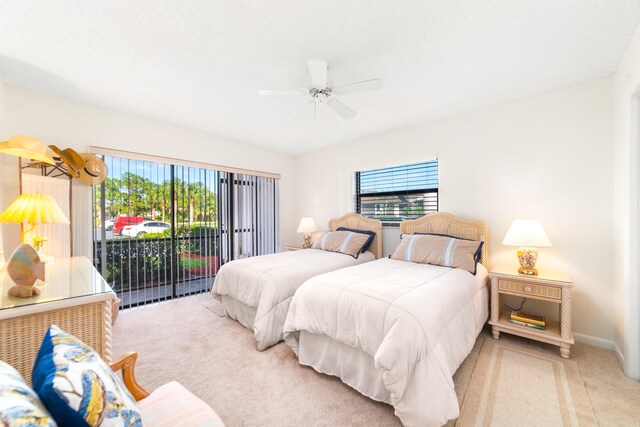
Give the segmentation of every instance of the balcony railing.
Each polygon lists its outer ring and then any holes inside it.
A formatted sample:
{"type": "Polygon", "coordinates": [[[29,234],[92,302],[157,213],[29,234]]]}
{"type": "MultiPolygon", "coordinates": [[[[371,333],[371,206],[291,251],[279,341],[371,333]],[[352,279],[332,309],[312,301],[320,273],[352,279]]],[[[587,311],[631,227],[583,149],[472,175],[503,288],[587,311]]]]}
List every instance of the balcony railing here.
{"type": "Polygon", "coordinates": [[[94,255],[96,268],[101,271],[110,285],[122,300],[122,307],[127,307],[147,302],[156,301],[209,290],[220,265],[218,255],[219,241],[217,233],[196,236],[176,237],[172,245],[172,238],[139,238],[110,240],[103,242],[96,242],[94,255]],[[103,258],[107,263],[103,266],[103,258]]]}

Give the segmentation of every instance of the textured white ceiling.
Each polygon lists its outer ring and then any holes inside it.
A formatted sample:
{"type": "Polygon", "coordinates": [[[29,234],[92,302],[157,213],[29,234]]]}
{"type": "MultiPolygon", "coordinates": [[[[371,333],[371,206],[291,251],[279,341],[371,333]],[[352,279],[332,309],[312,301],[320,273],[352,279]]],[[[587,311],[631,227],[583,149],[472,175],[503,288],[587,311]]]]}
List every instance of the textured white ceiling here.
{"type": "Polygon", "coordinates": [[[8,83],[93,104],[172,122],[293,154],[305,152],[352,139],[608,75],[614,72],[640,20],[640,0],[432,0],[418,1],[326,0],[322,1],[268,0],[1,0],[0,5],[0,73],[8,83]],[[386,85],[381,92],[340,96],[341,100],[359,113],[355,119],[346,122],[330,110],[320,109],[316,118],[308,98],[260,97],[258,89],[303,89],[310,86],[306,60],[313,57],[328,60],[330,81],[338,84],[380,76],[386,85]]]}

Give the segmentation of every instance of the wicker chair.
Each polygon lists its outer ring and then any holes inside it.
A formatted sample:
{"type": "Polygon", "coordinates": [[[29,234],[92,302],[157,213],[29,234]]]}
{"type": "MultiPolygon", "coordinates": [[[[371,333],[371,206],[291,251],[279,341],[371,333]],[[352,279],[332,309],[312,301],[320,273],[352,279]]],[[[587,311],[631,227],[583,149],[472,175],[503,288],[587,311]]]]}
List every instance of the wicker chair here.
{"type": "Polygon", "coordinates": [[[136,381],[134,372],[137,352],[128,352],[108,365],[115,372],[122,371],[123,380],[130,393],[136,399],[145,427],[169,426],[174,427],[193,427],[201,425],[220,427],[224,427],[223,422],[210,406],[198,398],[177,382],[173,381],[162,386],[150,393],[146,390],[136,381]]]}

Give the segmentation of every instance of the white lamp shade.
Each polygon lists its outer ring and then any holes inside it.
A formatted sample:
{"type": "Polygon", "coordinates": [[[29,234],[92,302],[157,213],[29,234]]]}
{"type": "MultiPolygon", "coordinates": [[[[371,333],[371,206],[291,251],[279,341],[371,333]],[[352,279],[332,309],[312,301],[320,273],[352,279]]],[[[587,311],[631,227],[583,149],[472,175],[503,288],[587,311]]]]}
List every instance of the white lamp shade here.
{"type": "Polygon", "coordinates": [[[298,233],[311,233],[317,231],[317,227],[312,217],[303,217],[301,220],[297,230],[298,233]]]}
{"type": "Polygon", "coordinates": [[[538,220],[532,219],[518,219],[514,220],[503,241],[503,245],[522,247],[551,247],[552,244],[538,220]]]}

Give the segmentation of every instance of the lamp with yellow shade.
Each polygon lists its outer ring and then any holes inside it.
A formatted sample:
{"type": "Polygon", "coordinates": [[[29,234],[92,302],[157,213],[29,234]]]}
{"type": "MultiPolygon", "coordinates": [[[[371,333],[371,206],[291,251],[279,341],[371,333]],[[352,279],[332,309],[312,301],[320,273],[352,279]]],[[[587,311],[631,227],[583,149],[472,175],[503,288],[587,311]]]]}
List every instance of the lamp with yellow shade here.
{"type": "Polygon", "coordinates": [[[518,269],[519,273],[530,275],[537,275],[538,271],[535,267],[537,260],[539,247],[552,247],[551,242],[542,227],[539,221],[532,219],[517,219],[514,220],[503,241],[503,245],[519,247],[517,254],[521,267],[518,269]]]}
{"type": "MultiPolygon", "coordinates": [[[[0,216],[0,222],[23,224],[28,224],[29,228],[23,226],[22,243],[13,253],[6,266],[9,277],[14,281],[15,285],[8,289],[8,295],[26,298],[39,295],[41,290],[35,285],[37,279],[44,281],[44,265],[42,261],[42,255],[38,254],[31,246],[24,244],[25,234],[32,230],[39,224],[69,224],[69,220],[52,197],[48,195],[24,193],[20,195],[0,216]]],[[[41,237],[35,237],[35,242],[47,240],[41,237]]]]}
{"type": "Polygon", "coordinates": [[[23,229],[22,236],[22,242],[24,244],[25,234],[32,230],[39,224],[69,224],[69,220],[62,210],[51,196],[42,194],[21,194],[0,216],[0,222],[21,224],[25,223],[31,226],[27,229],[23,229]]]}

